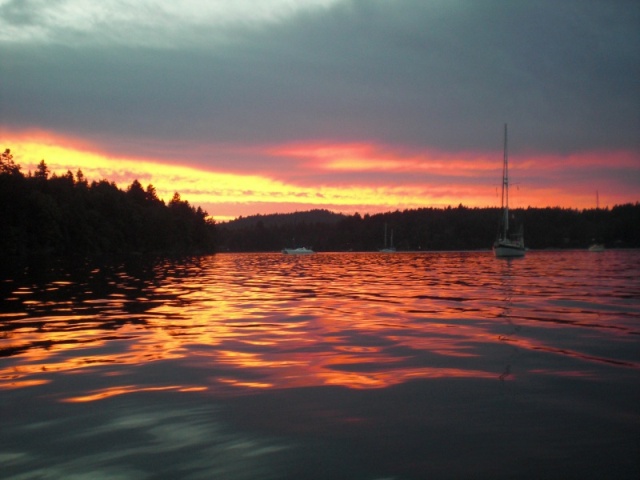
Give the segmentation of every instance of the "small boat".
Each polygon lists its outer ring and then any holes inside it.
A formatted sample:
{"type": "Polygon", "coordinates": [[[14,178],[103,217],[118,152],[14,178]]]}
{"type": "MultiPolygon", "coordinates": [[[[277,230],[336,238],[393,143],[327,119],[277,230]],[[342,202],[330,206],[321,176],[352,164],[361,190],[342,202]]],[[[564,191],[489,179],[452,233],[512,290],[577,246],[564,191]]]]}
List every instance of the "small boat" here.
{"type": "Polygon", "coordinates": [[[387,225],[385,222],[384,235],[384,248],[380,249],[379,252],[384,253],[395,253],[396,249],[393,245],[393,229],[392,231],[391,229],[389,246],[387,246],[387,225]]]}
{"type": "MultiPolygon", "coordinates": [[[[596,240],[592,238],[593,243],[589,246],[588,251],[591,252],[602,252],[606,249],[605,248],[604,244],[596,242],[596,240]]],[[[600,192],[596,191],[596,210],[600,211],[599,200],[599,193],[600,192]]]]}
{"type": "Polygon", "coordinates": [[[311,249],[310,249],[303,247],[299,247],[297,248],[284,248],[282,251],[283,254],[299,255],[303,255],[314,254],[315,252],[311,249]]]}
{"type": "Polygon", "coordinates": [[[603,244],[595,243],[591,245],[590,245],[588,249],[589,252],[602,252],[605,250],[605,246],[603,244]]]}
{"type": "Polygon", "coordinates": [[[508,169],[507,132],[507,126],[505,123],[504,134],[504,144],[503,175],[502,190],[501,207],[503,212],[498,236],[493,246],[493,250],[496,257],[500,258],[507,257],[523,257],[526,250],[524,244],[522,225],[517,231],[509,231],[509,209],[508,202],[509,192],[508,169]]]}

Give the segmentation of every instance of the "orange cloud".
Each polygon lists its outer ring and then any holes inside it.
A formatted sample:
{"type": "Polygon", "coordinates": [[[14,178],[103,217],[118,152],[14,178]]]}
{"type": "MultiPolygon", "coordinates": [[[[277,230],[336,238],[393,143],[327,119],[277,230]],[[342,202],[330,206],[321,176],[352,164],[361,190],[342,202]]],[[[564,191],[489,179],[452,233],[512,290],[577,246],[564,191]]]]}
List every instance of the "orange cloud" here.
{"type": "Polygon", "coordinates": [[[183,198],[195,205],[203,205],[215,211],[216,205],[270,204],[281,205],[302,204],[319,208],[329,205],[347,208],[366,206],[375,210],[394,208],[415,208],[426,204],[441,203],[451,188],[432,188],[428,195],[423,185],[403,185],[347,187],[326,185],[310,186],[301,186],[265,176],[216,172],[177,164],[171,165],[144,158],[126,158],[109,156],[87,148],[84,144],[72,142],[67,143],[65,139],[46,135],[36,138],[29,137],[5,139],[5,145],[10,145],[24,171],[33,170],[43,158],[52,172],[60,175],[69,170],[74,173],[80,168],[89,181],[104,179],[114,181],[120,188],[125,188],[136,178],[144,185],[152,183],[162,199],[169,200],[175,191],[180,192],[183,198]]]}
{"type": "Polygon", "coordinates": [[[297,143],[272,148],[268,151],[273,155],[299,158],[308,161],[311,166],[318,169],[337,172],[356,172],[360,171],[375,172],[395,172],[436,173],[440,175],[451,174],[458,176],[473,176],[485,171],[498,171],[501,167],[500,158],[490,158],[485,154],[479,154],[471,152],[462,152],[454,153],[431,151],[430,150],[414,152],[392,151],[379,145],[358,143],[340,144],[306,143],[297,143]]]}
{"type": "MultiPolygon", "coordinates": [[[[168,201],[177,190],[186,201],[206,209],[216,220],[226,220],[244,215],[324,208],[343,213],[371,213],[425,207],[443,207],[461,204],[471,207],[498,206],[502,153],[472,152],[453,153],[428,150],[411,151],[391,148],[371,143],[345,143],[313,142],[241,148],[225,147],[221,150],[211,147],[219,166],[189,166],[191,154],[202,156],[204,146],[181,146],[182,157],[169,162],[164,158],[109,155],[84,140],[58,136],[41,130],[0,137],[0,147],[11,148],[24,172],[34,169],[43,158],[53,173],[60,174],[81,169],[89,181],[106,179],[125,189],[136,178],[144,185],[153,184],[160,198],[168,201]],[[234,159],[242,156],[261,159],[260,173],[248,173],[234,169],[234,159]]],[[[629,177],[638,172],[640,162],[633,152],[589,152],[564,156],[513,155],[511,163],[513,186],[510,199],[513,207],[551,207],[591,208],[595,206],[595,189],[600,191],[601,207],[637,201],[637,185],[629,185],[629,177]],[[628,182],[622,187],[614,177],[603,178],[602,169],[624,169],[625,173],[617,175],[628,182]]]]}
{"type": "Polygon", "coordinates": [[[640,159],[637,153],[631,151],[622,150],[618,151],[594,151],[575,153],[561,156],[557,155],[543,154],[535,154],[531,153],[517,157],[515,161],[514,166],[522,170],[534,170],[555,171],[570,168],[579,168],[583,170],[597,168],[621,168],[638,170],[640,167],[640,159]]]}

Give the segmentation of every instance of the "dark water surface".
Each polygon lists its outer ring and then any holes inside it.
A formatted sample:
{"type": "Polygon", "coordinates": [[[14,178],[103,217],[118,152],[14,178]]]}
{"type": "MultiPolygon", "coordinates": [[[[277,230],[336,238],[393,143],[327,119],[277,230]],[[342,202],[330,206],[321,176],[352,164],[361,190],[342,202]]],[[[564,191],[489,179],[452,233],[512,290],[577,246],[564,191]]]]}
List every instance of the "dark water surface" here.
{"type": "Polygon", "coordinates": [[[327,254],[299,257],[276,254],[224,254],[181,261],[129,261],[119,264],[50,269],[2,280],[0,318],[0,477],[7,479],[91,478],[96,479],[275,479],[640,478],[640,250],[603,252],[530,252],[525,259],[497,260],[488,252],[457,253],[327,254]]]}

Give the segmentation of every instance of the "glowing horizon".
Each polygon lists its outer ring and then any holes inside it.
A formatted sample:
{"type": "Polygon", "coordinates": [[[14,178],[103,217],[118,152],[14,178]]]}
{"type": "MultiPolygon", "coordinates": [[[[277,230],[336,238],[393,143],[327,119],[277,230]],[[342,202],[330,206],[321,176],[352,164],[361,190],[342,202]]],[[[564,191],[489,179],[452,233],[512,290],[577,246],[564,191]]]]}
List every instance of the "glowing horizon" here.
{"type": "MultiPolygon", "coordinates": [[[[136,179],[145,187],[152,183],[160,198],[168,202],[176,191],[194,206],[202,206],[217,222],[255,214],[285,213],[320,208],[344,214],[370,214],[425,207],[443,208],[460,205],[479,208],[499,206],[501,164],[497,153],[477,152],[398,151],[372,143],[309,142],[253,147],[250,154],[260,156],[266,162],[286,159],[294,161],[291,174],[284,169],[250,174],[240,169],[234,171],[232,162],[224,163],[224,168],[189,163],[189,150],[171,162],[161,158],[115,155],[103,152],[101,148],[86,141],[58,136],[47,132],[31,132],[24,134],[14,134],[1,139],[3,149],[10,148],[23,173],[33,171],[41,160],[45,161],[52,174],[60,175],[81,170],[88,181],[109,180],[124,190],[136,179]]],[[[595,169],[617,167],[632,169],[637,167],[637,158],[630,152],[587,152],[561,157],[546,155],[519,156],[510,163],[513,181],[511,199],[512,208],[547,207],[586,209],[595,207],[595,191],[599,190],[601,208],[639,201],[636,194],[615,186],[603,178],[601,187],[580,178],[568,186],[559,183],[556,177],[567,176],[565,170],[579,167],[595,169]],[[519,181],[530,178],[537,180],[522,186],[519,181]],[[548,185],[538,180],[547,171],[548,185]]]]}

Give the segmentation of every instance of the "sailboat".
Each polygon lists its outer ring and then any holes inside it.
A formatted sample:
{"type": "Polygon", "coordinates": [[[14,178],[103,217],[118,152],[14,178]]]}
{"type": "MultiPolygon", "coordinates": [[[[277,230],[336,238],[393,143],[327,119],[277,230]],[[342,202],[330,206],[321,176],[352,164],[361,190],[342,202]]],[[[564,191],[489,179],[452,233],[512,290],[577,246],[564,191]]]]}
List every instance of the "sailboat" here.
{"type": "Polygon", "coordinates": [[[384,235],[384,248],[380,249],[379,252],[384,253],[392,253],[396,252],[396,248],[393,245],[393,230],[391,230],[390,239],[390,243],[388,247],[387,244],[387,225],[385,222],[384,235]]]}
{"type": "Polygon", "coordinates": [[[505,124],[504,131],[503,175],[502,188],[502,196],[501,201],[502,217],[498,236],[493,246],[493,250],[496,257],[500,258],[505,257],[523,257],[525,254],[525,250],[522,225],[517,231],[509,231],[509,208],[508,204],[509,196],[508,165],[507,134],[507,124],[505,124]]]}
{"type": "MultiPolygon", "coordinates": [[[[605,248],[604,244],[596,242],[593,238],[593,243],[589,246],[588,251],[593,252],[602,252],[606,249],[605,248]]],[[[596,208],[599,212],[600,209],[599,202],[599,193],[600,192],[596,191],[596,208]]]]}

